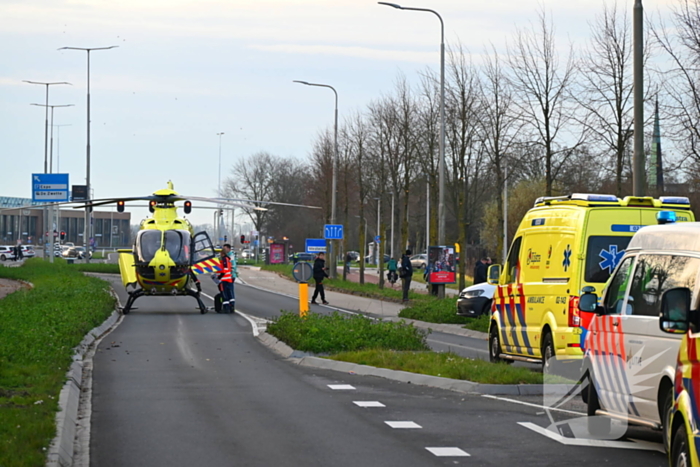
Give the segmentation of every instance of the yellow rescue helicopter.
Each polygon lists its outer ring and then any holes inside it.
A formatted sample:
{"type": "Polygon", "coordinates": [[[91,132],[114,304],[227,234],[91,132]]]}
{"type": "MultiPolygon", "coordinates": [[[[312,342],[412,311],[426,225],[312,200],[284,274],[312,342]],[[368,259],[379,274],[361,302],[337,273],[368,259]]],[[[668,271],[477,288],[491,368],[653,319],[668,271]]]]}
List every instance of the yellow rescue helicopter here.
{"type": "Polygon", "coordinates": [[[174,190],[173,183],[169,181],[168,188],[159,190],[148,196],[113,199],[102,199],[89,201],[84,205],[91,207],[116,203],[118,212],[124,212],[126,201],[148,200],[149,210],[154,216],[142,220],[132,249],[118,249],[121,278],[129,297],[121,312],[129,314],[135,300],[145,295],[161,296],[166,295],[173,296],[184,295],[196,298],[201,314],[207,313],[208,309],[202,302],[197,274],[221,272],[221,265],[207,232],[194,232],[192,225],[187,219],[178,216],[176,202],[184,201],[183,211],[188,215],[192,209],[192,200],[224,204],[262,210],[265,208],[212,198],[183,197],[174,190]]]}

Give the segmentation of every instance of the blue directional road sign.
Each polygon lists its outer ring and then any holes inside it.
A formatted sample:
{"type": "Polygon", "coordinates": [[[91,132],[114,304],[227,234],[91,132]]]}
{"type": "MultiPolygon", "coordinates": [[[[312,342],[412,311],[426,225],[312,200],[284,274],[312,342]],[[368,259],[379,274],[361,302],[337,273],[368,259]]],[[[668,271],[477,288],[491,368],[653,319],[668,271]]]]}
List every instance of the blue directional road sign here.
{"type": "Polygon", "coordinates": [[[379,244],[381,241],[381,237],[376,235],[374,239],[375,243],[379,244]]]}
{"type": "Polygon", "coordinates": [[[32,174],[32,202],[64,202],[69,201],[69,174],[32,174]]]}
{"type": "Polygon", "coordinates": [[[306,239],[305,246],[305,251],[308,253],[315,253],[326,252],[326,239],[306,239]]]}
{"type": "Polygon", "coordinates": [[[334,240],[342,240],[344,232],[343,231],[343,224],[327,224],[324,228],[324,235],[325,239],[334,240]]]}

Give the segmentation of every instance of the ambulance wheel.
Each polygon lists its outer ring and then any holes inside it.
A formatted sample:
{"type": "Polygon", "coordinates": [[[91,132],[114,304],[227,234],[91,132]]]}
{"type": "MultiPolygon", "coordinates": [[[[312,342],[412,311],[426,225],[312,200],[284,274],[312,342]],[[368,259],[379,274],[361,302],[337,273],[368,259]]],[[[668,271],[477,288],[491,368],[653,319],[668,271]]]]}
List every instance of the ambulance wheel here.
{"type": "Polygon", "coordinates": [[[670,422],[674,399],[674,390],[673,386],[669,386],[666,390],[662,405],[661,406],[661,415],[663,439],[663,442],[667,452],[670,452],[671,445],[670,444],[670,422]]]}
{"type": "Polygon", "coordinates": [[[688,438],[684,424],[681,424],[677,429],[673,439],[673,443],[671,453],[671,467],[691,467],[691,460],[688,443],[688,438]]]}
{"type": "Polygon", "coordinates": [[[592,377],[588,386],[587,421],[589,433],[594,436],[604,437],[609,435],[611,430],[611,419],[607,417],[596,415],[596,411],[601,409],[598,396],[592,377]]]}
{"type": "Polygon", "coordinates": [[[500,342],[497,325],[493,324],[490,329],[489,338],[489,358],[492,363],[505,363],[510,364],[514,361],[507,359],[502,359],[500,356],[502,352],[500,342]]]}
{"type": "Polygon", "coordinates": [[[556,355],[551,334],[552,333],[547,332],[544,336],[542,346],[542,355],[543,373],[548,373],[550,369],[550,362],[556,355]]]}

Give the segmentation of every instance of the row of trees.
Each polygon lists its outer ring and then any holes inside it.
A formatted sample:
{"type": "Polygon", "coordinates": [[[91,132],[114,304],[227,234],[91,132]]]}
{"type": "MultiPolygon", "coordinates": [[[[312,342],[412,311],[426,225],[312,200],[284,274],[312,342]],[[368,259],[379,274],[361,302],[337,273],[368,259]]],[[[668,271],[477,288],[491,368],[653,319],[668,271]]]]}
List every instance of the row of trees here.
{"type": "MultiPolygon", "coordinates": [[[[576,192],[607,192],[623,196],[631,193],[632,102],[632,47],[629,15],[615,6],[605,6],[590,27],[590,40],[583,46],[568,45],[565,50],[557,44],[554,23],[543,9],[529,27],[516,29],[504,55],[492,46],[485,51],[478,67],[459,42],[449,48],[446,70],[446,238],[462,247],[461,273],[485,251],[498,257],[503,249],[505,212],[502,193],[509,186],[511,194],[508,213],[510,232],[536,197],[576,192]]],[[[400,74],[391,91],[346,115],[338,133],[338,221],[346,225],[345,249],[361,249],[367,242],[366,233],[389,239],[391,219],[395,221],[394,242],[385,241],[386,251],[396,255],[408,245],[419,251],[436,242],[439,151],[439,76],[427,68],[414,87],[400,74]],[[378,229],[374,223],[381,205],[378,229]]],[[[700,0],[682,0],[673,12],[671,29],[662,24],[648,25],[645,52],[646,95],[650,110],[658,99],[666,136],[676,151],[665,162],[667,180],[684,178],[694,185],[700,174],[687,160],[700,160],[700,89],[695,67],[700,59],[700,0]]],[[[332,163],[334,155],[333,131],[319,132],[307,161],[258,153],[235,165],[225,186],[228,195],[261,200],[314,205],[318,210],[272,206],[269,211],[248,211],[257,229],[277,237],[285,235],[300,245],[305,237],[316,237],[330,215],[332,163]]],[[[663,187],[651,187],[650,194],[659,194],[663,187]]],[[[679,194],[679,185],[673,185],[673,194],[679,194]]]]}

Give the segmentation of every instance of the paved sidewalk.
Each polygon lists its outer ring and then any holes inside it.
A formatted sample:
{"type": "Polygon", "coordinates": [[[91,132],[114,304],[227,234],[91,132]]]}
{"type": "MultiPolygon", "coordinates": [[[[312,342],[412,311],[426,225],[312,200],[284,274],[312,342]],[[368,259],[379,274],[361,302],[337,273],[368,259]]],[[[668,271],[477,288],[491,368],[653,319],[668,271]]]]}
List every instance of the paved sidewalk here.
{"type": "MultiPolygon", "coordinates": [[[[347,310],[357,311],[381,317],[383,319],[395,321],[402,319],[408,323],[412,323],[417,327],[452,334],[486,339],[488,334],[467,329],[457,324],[442,324],[399,318],[398,314],[405,306],[401,304],[331,291],[326,291],[326,297],[330,304],[327,308],[338,307],[347,310]]],[[[275,273],[244,266],[239,266],[239,275],[244,283],[251,286],[297,298],[298,294],[298,284],[282,277],[275,273]]]]}
{"type": "MultiPolygon", "coordinates": [[[[378,284],[379,280],[378,272],[376,268],[370,268],[372,269],[365,268],[365,283],[378,284]]],[[[428,292],[427,284],[412,280],[411,285],[411,290],[418,293],[427,294],[428,292]]],[[[349,275],[348,276],[348,280],[354,282],[359,282],[360,275],[359,272],[359,268],[352,267],[349,275]]],[[[400,278],[393,286],[386,279],[386,270],[384,271],[385,279],[385,287],[401,290],[401,282],[400,278]]],[[[454,297],[458,296],[458,290],[446,287],[445,292],[447,296],[454,297]]],[[[342,277],[343,267],[338,267],[338,277],[342,277]]]]}

